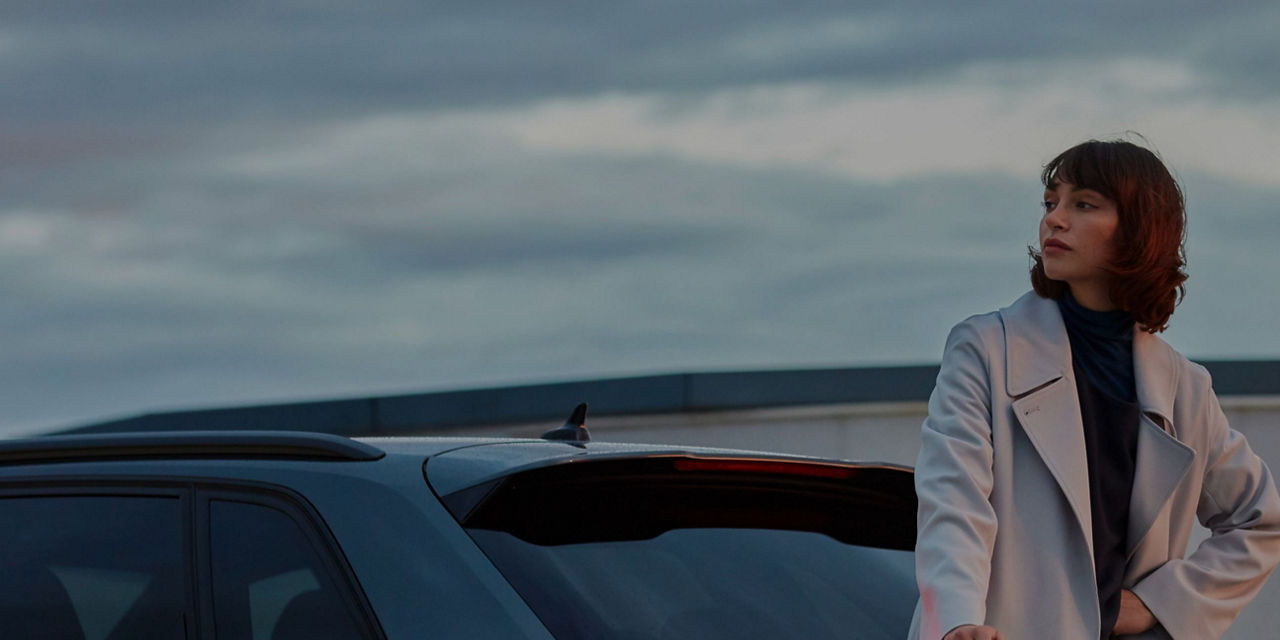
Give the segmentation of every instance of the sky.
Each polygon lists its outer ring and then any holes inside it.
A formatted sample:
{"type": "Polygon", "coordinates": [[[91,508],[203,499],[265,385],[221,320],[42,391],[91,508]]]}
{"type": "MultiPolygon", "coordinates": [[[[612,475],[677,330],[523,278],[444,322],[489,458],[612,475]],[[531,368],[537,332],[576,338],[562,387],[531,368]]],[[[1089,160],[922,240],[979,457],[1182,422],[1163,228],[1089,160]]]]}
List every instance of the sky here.
{"type": "Polygon", "coordinates": [[[313,2],[6,1],[0,13],[0,434],[27,434],[153,411],[678,372],[935,363],[952,324],[1009,303],[1028,289],[1026,247],[1036,242],[1042,164],[1085,139],[1124,136],[1157,150],[1183,183],[1189,208],[1187,297],[1163,336],[1192,359],[1279,359],[1280,181],[1280,6],[1272,2],[897,2],[313,2]]]}

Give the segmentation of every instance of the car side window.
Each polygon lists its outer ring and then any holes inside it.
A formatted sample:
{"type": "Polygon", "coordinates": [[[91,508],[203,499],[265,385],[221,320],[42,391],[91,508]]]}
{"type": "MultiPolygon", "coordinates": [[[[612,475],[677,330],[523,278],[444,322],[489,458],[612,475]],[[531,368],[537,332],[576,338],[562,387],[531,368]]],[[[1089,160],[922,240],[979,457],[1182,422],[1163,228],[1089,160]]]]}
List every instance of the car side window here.
{"type": "Polygon", "coordinates": [[[282,511],[265,505],[213,498],[209,503],[210,530],[210,552],[214,622],[219,640],[298,640],[320,638],[340,640],[365,638],[342,592],[304,530],[294,518],[282,511]]]}
{"type": "Polygon", "coordinates": [[[184,542],[183,501],[179,496],[118,496],[48,495],[0,498],[0,632],[0,638],[39,638],[53,640],[183,640],[191,613],[184,542]]]}

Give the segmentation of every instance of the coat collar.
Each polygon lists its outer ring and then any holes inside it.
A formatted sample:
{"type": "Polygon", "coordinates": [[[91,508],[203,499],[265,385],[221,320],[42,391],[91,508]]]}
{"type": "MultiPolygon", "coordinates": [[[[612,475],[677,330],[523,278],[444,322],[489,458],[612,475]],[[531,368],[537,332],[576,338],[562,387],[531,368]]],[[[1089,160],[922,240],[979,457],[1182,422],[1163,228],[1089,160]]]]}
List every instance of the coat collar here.
{"type": "MultiPolygon", "coordinates": [[[[1003,323],[1006,341],[1006,384],[1009,395],[1015,399],[1064,376],[1071,370],[1071,350],[1062,316],[1054,300],[1043,298],[1033,291],[1025,294],[999,312],[1003,323]]],[[[1176,354],[1166,343],[1156,336],[1135,328],[1133,348],[1135,382],[1138,402],[1143,412],[1160,416],[1166,428],[1172,426],[1173,404],[1178,377],[1176,354]]]]}
{"type": "Polygon", "coordinates": [[[1019,397],[1062,377],[1071,369],[1071,351],[1064,323],[1055,301],[1037,296],[1036,292],[1028,292],[999,312],[1005,332],[1006,352],[1007,391],[1011,397],[1019,397]]]}

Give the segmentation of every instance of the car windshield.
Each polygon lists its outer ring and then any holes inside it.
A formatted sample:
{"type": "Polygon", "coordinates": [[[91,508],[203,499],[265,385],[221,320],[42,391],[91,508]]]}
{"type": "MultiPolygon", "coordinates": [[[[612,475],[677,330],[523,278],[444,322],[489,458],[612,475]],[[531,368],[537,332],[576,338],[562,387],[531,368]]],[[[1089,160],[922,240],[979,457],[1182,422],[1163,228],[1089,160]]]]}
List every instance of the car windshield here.
{"type": "Polygon", "coordinates": [[[698,638],[706,640],[799,637],[808,639],[905,638],[916,599],[912,552],[852,545],[815,532],[765,529],[704,528],[671,530],[651,539],[548,545],[532,544],[502,531],[470,530],[474,538],[558,639],[601,639],[656,640],[698,638]]]}

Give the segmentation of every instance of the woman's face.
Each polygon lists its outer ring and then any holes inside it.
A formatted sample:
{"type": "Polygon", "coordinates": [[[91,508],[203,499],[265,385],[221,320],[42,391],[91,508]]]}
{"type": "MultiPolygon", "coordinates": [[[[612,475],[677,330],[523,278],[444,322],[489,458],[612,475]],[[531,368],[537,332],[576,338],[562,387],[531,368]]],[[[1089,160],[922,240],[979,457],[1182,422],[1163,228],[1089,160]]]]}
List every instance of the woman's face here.
{"type": "Polygon", "coordinates": [[[1110,281],[1110,272],[1106,270],[1112,255],[1113,240],[1118,224],[1118,213],[1114,202],[1095,191],[1078,187],[1068,182],[1060,181],[1051,184],[1044,192],[1044,214],[1039,227],[1040,247],[1045,274],[1050,278],[1068,283],[1079,300],[1082,287],[1104,294],[1110,281]]]}

